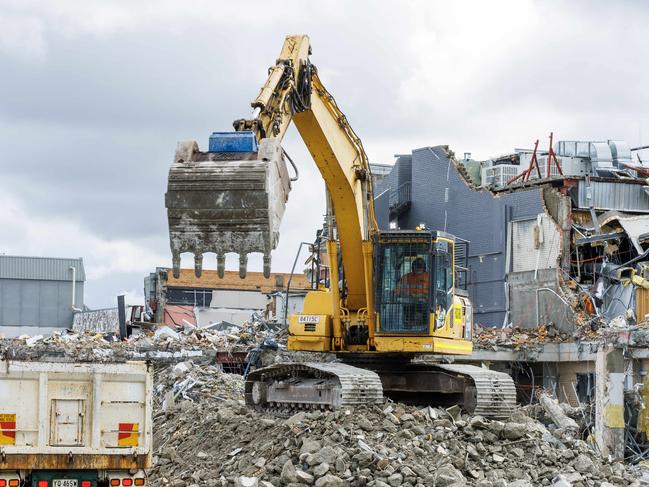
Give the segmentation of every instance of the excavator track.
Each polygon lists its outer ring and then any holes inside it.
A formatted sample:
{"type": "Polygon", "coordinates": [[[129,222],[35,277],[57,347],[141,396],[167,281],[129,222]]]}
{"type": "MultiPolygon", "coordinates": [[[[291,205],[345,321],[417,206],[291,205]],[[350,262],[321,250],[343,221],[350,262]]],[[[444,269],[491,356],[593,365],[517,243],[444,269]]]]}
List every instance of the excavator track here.
{"type": "Polygon", "coordinates": [[[291,363],[277,364],[250,372],[245,383],[245,399],[247,404],[260,409],[286,412],[297,409],[337,409],[341,407],[368,404],[378,404],[383,402],[382,387],[380,377],[374,372],[342,363],[332,362],[330,363],[291,363]]]}
{"type": "Polygon", "coordinates": [[[401,367],[373,370],[343,363],[333,362],[329,363],[291,363],[277,364],[250,372],[245,384],[245,399],[249,406],[270,412],[288,414],[296,410],[313,409],[337,409],[341,407],[383,403],[383,394],[400,399],[400,393],[407,392],[410,398],[409,402],[426,403],[459,404],[469,413],[497,419],[508,418],[516,404],[516,390],[512,379],[507,374],[464,364],[405,364],[401,367]]]}
{"type": "Polygon", "coordinates": [[[473,382],[474,390],[465,392],[465,409],[472,414],[495,418],[508,418],[516,405],[516,390],[513,380],[508,374],[465,364],[437,364],[432,367],[468,378],[473,382]]]}

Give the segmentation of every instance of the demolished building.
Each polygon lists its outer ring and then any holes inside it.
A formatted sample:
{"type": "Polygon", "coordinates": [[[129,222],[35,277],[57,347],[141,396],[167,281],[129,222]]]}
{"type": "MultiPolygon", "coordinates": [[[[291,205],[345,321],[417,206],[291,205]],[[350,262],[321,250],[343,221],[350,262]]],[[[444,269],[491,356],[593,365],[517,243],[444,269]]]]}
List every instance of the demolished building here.
{"type": "Polygon", "coordinates": [[[472,361],[493,363],[515,377],[520,399],[531,400],[534,388],[545,387],[572,404],[591,401],[597,404],[598,440],[608,453],[624,455],[625,431],[644,429],[624,411],[630,397],[643,388],[648,369],[645,329],[649,300],[649,187],[646,180],[649,169],[632,161],[634,150],[622,141],[559,141],[547,150],[521,150],[485,161],[473,161],[468,153],[459,161],[447,146],[424,147],[398,157],[394,167],[375,189],[375,206],[380,227],[411,229],[421,226],[443,230],[469,242],[465,255],[456,255],[456,259],[467,259],[466,286],[474,307],[475,323],[488,328],[505,328],[504,332],[478,334],[472,361]],[[512,328],[518,331],[519,340],[510,340],[512,328]]]}
{"type": "Polygon", "coordinates": [[[489,326],[511,325],[531,328],[550,321],[563,330],[570,330],[575,323],[574,309],[603,316],[609,321],[619,316],[641,322],[647,313],[647,270],[644,262],[649,259],[649,190],[642,172],[632,169],[629,146],[616,140],[605,143],[560,141],[556,152],[558,165],[548,165],[549,154],[520,150],[512,154],[480,163],[480,177],[470,176],[471,160],[457,161],[446,147],[427,147],[399,157],[392,171],[377,188],[376,206],[380,225],[384,228],[413,228],[422,223],[429,228],[444,230],[470,242],[468,289],[474,305],[476,322],[489,326]],[[531,166],[534,170],[527,178],[520,178],[531,166]]]}

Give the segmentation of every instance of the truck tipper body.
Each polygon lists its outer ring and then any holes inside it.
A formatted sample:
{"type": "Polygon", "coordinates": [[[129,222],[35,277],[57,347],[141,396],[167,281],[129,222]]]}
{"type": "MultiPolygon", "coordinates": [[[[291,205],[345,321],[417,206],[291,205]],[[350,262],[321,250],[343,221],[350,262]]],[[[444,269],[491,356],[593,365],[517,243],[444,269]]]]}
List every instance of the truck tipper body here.
{"type": "Polygon", "coordinates": [[[107,363],[82,363],[29,361],[0,361],[0,485],[11,487],[90,487],[147,485],[144,469],[150,467],[152,451],[152,371],[145,362],[107,363]]]}

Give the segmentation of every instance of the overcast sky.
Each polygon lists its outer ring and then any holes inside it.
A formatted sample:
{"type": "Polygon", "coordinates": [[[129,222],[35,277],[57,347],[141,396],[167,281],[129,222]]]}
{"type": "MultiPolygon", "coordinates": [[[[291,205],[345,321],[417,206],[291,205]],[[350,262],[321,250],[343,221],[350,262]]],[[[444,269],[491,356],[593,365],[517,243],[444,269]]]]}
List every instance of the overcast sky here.
{"type": "MultiPolygon", "coordinates": [[[[170,266],[164,197],[167,173],[178,140],[195,139],[204,150],[212,130],[229,130],[233,119],[250,115],[249,103],[257,93],[287,34],[309,33],[319,74],[363,141],[372,162],[393,163],[393,155],[428,145],[448,144],[458,154],[469,151],[478,159],[533,145],[535,138],[545,141],[551,129],[560,139],[625,139],[633,145],[649,144],[649,36],[649,6],[645,2],[419,1],[278,1],[248,2],[182,1],[0,0],[0,254],[83,257],[87,274],[85,301],[92,308],[114,306],[116,295],[126,291],[131,301],[141,299],[144,276],[159,266],[170,266]]],[[[312,240],[324,213],[323,184],[295,129],[289,131],[284,146],[300,166],[301,177],[290,195],[279,246],[273,257],[273,271],[289,271],[300,240],[312,240]]],[[[260,259],[253,259],[250,270],[261,270],[260,259]]],[[[215,269],[215,262],[206,258],[205,267],[215,269]]],[[[236,259],[230,259],[228,269],[237,269],[236,259]]]]}

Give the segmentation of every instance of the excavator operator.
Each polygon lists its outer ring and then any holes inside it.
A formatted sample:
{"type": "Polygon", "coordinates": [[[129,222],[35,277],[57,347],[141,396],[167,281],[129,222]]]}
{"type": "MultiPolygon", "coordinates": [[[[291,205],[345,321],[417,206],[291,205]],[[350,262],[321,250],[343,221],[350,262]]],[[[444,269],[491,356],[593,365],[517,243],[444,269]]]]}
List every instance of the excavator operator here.
{"type": "Polygon", "coordinates": [[[425,261],[422,257],[418,257],[412,261],[410,272],[402,276],[397,285],[396,292],[396,296],[416,298],[427,298],[429,291],[429,274],[426,270],[426,265],[425,261]]]}

